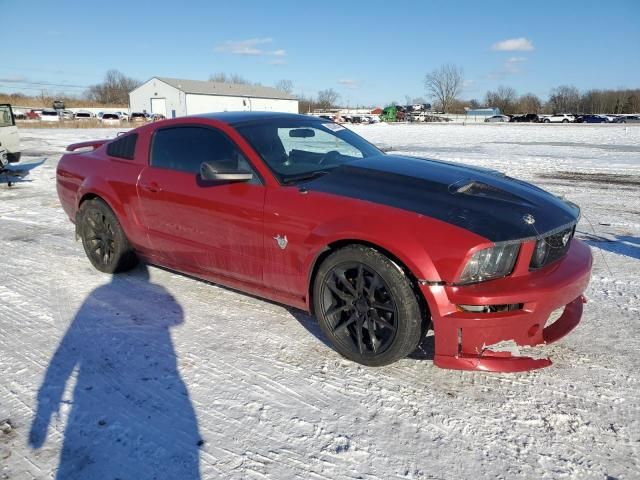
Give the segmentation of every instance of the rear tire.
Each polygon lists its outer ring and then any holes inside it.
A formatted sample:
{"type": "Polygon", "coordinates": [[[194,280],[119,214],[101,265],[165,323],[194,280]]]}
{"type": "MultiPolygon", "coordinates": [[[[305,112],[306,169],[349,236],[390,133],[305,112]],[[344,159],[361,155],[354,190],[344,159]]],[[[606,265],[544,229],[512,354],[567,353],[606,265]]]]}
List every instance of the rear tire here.
{"type": "Polygon", "coordinates": [[[313,291],[313,306],[321,328],[338,353],[351,360],[367,366],[384,366],[405,357],[416,349],[422,337],[424,320],[418,299],[410,281],[397,265],[377,250],[361,245],[351,245],[333,252],[323,261],[315,277],[313,291]]]}
{"type": "Polygon", "coordinates": [[[85,252],[92,265],[98,270],[105,273],[117,273],[130,270],[138,263],[138,259],[114,213],[106,203],[100,199],[91,199],[82,203],[78,217],[78,232],[81,238],[85,252]]]}

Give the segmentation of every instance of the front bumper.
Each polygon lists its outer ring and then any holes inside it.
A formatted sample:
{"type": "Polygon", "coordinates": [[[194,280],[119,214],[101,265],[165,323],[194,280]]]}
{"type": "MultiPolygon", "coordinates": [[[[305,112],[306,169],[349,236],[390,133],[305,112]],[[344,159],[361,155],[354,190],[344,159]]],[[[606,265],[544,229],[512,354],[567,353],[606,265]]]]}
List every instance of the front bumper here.
{"type": "Polygon", "coordinates": [[[510,343],[517,347],[531,347],[556,341],[570,332],[580,321],[585,300],[583,294],[587,287],[591,275],[592,257],[589,247],[575,238],[566,256],[553,264],[534,272],[528,272],[528,256],[518,262],[513,275],[497,280],[466,286],[421,286],[430,306],[435,336],[435,349],[434,364],[442,368],[507,372],[524,371],[548,366],[552,362],[547,358],[516,355],[509,349],[501,350],[501,346],[510,343]],[[490,313],[478,313],[459,311],[456,305],[502,305],[507,304],[522,304],[522,308],[513,311],[490,313]],[[547,325],[551,313],[560,308],[564,308],[562,315],[554,322],[547,325]]]}

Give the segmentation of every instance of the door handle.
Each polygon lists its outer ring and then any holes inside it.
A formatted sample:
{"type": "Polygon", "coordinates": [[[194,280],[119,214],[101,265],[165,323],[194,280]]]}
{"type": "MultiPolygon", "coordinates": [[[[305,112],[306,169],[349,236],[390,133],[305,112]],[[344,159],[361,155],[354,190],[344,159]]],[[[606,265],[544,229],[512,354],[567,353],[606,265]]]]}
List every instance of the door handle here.
{"type": "Polygon", "coordinates": [[[153,193],[157,193],[162,191],[162,188],[155,182],[151,182],[147,184],[140,184],[140,187],[143,189],[153,193]]]}

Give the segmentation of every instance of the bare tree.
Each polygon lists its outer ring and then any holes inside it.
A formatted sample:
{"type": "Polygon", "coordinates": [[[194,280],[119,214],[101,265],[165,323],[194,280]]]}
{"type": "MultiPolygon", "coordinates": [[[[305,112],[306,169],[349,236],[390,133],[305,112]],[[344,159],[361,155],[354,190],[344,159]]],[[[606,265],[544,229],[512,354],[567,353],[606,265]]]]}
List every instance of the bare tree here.
{"type": "Polygon", "coordinates": [[[102,83],[90,86],[85,93],[85,97],[89,100],[104,104],[111,104],[126,105],[129,101],[129,92],[138,87],[142,82],[126,76],[118,70],[112,69],[106,72],[105,77],[102,83]]]}
{"type": "Polygon", "coordinates": [[[312,97],[308,97],[303,94],[304,93],[300,93],[295,96],[298,100],[298,109],[299,107],[298,113],[311,113],[316,107],[315,101],[312,97]]]}
{"type": "Polygon", "coordinates": [[[452,101],[456,99],[461,93],[463,85],[463,69],[452,64],[446,64],[426,75],[425,80],[425,88],[428,95],[435,99],[442,111],[446,113],[451,105],[452,101]]]}
{"type": "Polygon", "coordinates": [[[327,89],[319,91],[316,104],[317,104],[317,108],[323,109],[327,109],[335,107],[340,96],[336,91],[330,88],[331,89],[327,89]]]}
{"type": "Polygon", "coordinates": [[[285,93],[290,94],[293,92],[293,82],[287,79],[283,79],[278,81],[275,85],[276,89],[285,93]]]}
{"type": "Polygon", "coordinates": [[[496,91],[489,91],[486,93],[485,102],[488,107],[496,107],[500,109],[501,113],[508,115],[515,113],[516,108],[517,93],[513,88],[500,85],[496,91]]]}
{"type": "Polygon", "coordinates": [[[580,93],[577,88],[573,86],[563,85],[553,90],[549,98],[547,105],[547,109],[551,111],[551,113],[577,113],[580,109],[580,102],[581,100],[580,93]]]}
{"type": "Polygon", "coordinates": [[[523,113],[521,114],[532,113],[539,113],[542,108],[542,103],[540,99],[534,93],[528,93],[523,95],[518,99],[517,106],[517,113],[523,113]]]}
{"type": "Polygon", "coordinates": [[[209,81],[214,82],[221,83],[244,84],[251,84],[251,82],[240,75],[236,73],[228,74],[221,72],[217,72],[209,76],[209,81]]]}

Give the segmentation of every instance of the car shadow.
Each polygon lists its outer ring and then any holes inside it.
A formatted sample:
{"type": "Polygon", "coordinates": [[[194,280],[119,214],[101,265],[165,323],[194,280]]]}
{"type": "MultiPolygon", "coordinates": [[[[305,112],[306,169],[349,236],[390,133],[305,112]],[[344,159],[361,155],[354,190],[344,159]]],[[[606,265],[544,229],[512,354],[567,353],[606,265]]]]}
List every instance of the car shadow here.
{"type": "Polygon", "coordinates": [[[640,238],[628,235],[616,235],[614,239],[586,233],[581,233],[579,238],[584,241],[590,246],[599,248],[603,250],[622,255],[635,259],[640,259],[640,238]]]}
{"type": "MultiPolygon", "coordinates": [[[[287,308],[290,314],[312,335],[330,349],[335,350],[330,342],[323,333],[316,318],[306,312],[292,308],[287,308]]],[[[424,336],[415,351],[408,355],[408,358],[415,360],[428,361],[434,359],[435,346],[434,335],[424,336]]]]}
{"type": "MultiPolygon", "coordinates": [[[[267,299],[230,287],[210,281],[204,280],[192,275],[174,271],[166,267],[154,265],[154,268],[158,268],[172,273],[176,273],[193,279],[197,281],[203,282],[241,295],[245,295],[252,298],[275,305],[284,307],[308,332],[327,347],[335,351],[329,339],[324,336],[316,318],[305,311],[292,307],[267,299]]],[[[433,336],[426,336],[422,340],[418,347],[407,357],[416,360],[433,360],[435,348],[433,336]]]]}
{"type": "Polygon", "coordinates": [[[116,479],[171,478],[187,480],[199,480],[199,449],[202,444],[195,414],[187,389],[180,376],[170,329],[183,323],[183,311],[172,295],[161,286],[151,283],[146,265],[127,274],[113,275],[111,282],[96,289],[86,298],[70,324],[51,359],[37,396],[37,406],[29,437],[29,444],[34,450],[43,447],[49,429],[64,424],[64,436],[56,475],[56,479],[116,479]],[[67,384],[75,384],[71,392],[67,384]]]}

